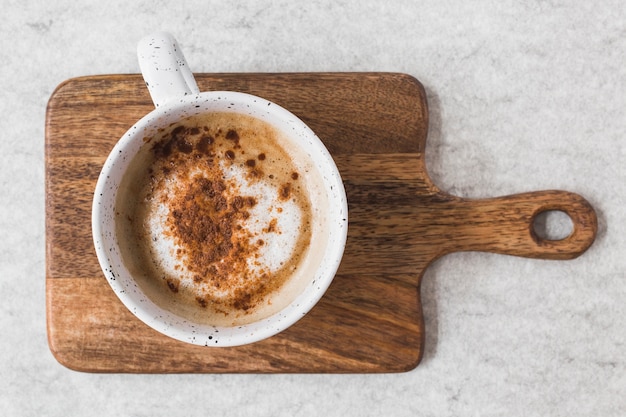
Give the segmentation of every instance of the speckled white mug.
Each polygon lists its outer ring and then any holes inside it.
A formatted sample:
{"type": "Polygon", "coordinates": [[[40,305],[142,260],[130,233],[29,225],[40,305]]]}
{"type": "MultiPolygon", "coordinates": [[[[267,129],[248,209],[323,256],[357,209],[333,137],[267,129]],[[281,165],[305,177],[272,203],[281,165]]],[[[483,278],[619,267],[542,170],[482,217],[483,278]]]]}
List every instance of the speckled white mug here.
{"type": "Polygon", "coordinates": [[[92,216],[93,238],[98,259],[106,278],[114,292],[131,312],[150,327],[172,338],[197,345],[220,347],[243,345],[264,339],[283,331],[304,316],[323,296],[334,277],[343,255],[348,228],[346,195],[339,172],[331,156],[319,138],[297,117],[283,108],[262,98],[243,93],[226,91],[200,92],[193,76],[175,39],[167,33],[159,32],[140,40],[138,51],[141,70],[156,108],[131,127],[116,144],[105,163],[95,189],[92,216]],[[144,144],[144,138],[180,119],[202,112],[212,111],[244,113],[265,121],[289,135],[308,156],[322,177],[328,200],[325,211],[327,229],[317,237],[324,240],[315,245],[320,247],[320,263],[310,270],[305,289],[290,300],[285,308],[270,316],[249,324],[234,326],[224,326],[196,323],[171,312],[148,297],[124,262],[116,233],[116,199],[120,184],[134,157],[144,144]]]}

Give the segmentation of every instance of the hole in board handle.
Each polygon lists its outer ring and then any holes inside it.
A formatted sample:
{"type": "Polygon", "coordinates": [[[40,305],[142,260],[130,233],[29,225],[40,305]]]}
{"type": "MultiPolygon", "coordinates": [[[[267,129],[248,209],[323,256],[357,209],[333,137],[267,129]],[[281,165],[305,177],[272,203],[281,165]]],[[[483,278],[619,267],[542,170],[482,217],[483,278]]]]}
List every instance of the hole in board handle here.
{"type": "Polygon", "coordinates": [[[557,241],[565,239],[573,233],[574,226],[571,217],[563,211],[559,210],[547,210],[535,215],[533,222],[533,230],[540,239],[553,241],[557,241]]]}

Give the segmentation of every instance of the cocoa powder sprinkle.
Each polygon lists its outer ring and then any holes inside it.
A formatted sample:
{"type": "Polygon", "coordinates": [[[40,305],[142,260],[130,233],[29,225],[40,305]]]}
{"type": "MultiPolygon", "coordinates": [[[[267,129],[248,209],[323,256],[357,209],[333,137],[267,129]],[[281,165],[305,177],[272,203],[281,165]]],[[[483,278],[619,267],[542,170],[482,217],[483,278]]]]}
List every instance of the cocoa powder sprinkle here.
{"type": "Polygon", "coordinates": [[[285,200],[289,199],[289,198],[291,194],[291,185],[290,183],[286,183],[281,186],[281,187],[279,191],[279,198],[284,201],[285,200]]]}
{"type": "MultiPolygon", "coordinates": [[[[286,181],[298,179],[297,172],[292,171],[266,176],[265,172],[281,153],[272,149],[272,158],[267,158],[266,153],[246,147],[251,133],[224,127],[180,124],[173,127],[151,146],[154,162],[150,173],[152,190],[169,189],[171,181],[175,178],[175,187],[160,195],[160,206],[167,207],[163,232],[177,247],[175,270],[190,277],[194,287],[201,290],[188,298],[198,306],[226,313],[234,309],[244,313],[264,302],[266,295],[280,286],[288,275],[284,274],[279,278],[269,272],[256,261],[271,243],[251,233],[246,224],[258,202],[256,198],[232,186],[224,174],[224,166],[238,166],[246,169],[246,179],[251,182],[259,181],[263,178],[281,178],[281,182],[275,182],[279,200],[285,201],[298,195],[299,190],[286,181]],[[215,297],[216,292],[230,294],[225,298],[215,297]],[[236,159],[236,151],[249,156],[236,159]]],[[[165,275],[162,279],[168,289],[179,297],[192,291],[178,277],[165,275]]],[[[265,233],[282,234],[274,217],[262,228],[265,233]]]]}
{"type": "MultiPolygon", "coordinates": [[[[194,175],[183,181],[181,190],[163,204],[170,205],[166,222],[166,234],[172,237],[179,247],[177,255],[182,261],[184,268],[192,274],[194,283],[203,283],[218,289],[228,288],[231,284],[229,280],[234,273],[247,273],[247,260],[258,252],[259,246],[246,229],[242,228],[240,223],[250,216],[249,210],[258,203],[253,196],[239,195],[228,187],[216,167],[210,168],[216,171],[211,179],[201,174],[194,175]]],[[[156,159],[161,161],[163,175],[174,174],[185,175],[193,170],[186,165],[192,165],[194,158],[189,158],[190,154],[197,156],[211,154],[215,141],[214,137],[196,127],[189,128],[181,125],[174,128],[166,138],[153,146],[153,153],[156,159]]],[[[255,298],[250,290],[236,289],[234,298],[230,301],[231,307],[245,311],[253,307],[255,298]]],[[[175,293],[179,292],[179,281],[167,278],[166,283],[169,289],[175,293]]],[[[239,144],[239,134],[234,130],[229,130],[224,137],[239,144]]],[[[204,308],[208,306],[210,298],[198,296],[196,300],[199,306],[204,308]]],[[[235,158],[235,152],[229,149],[223,154],[225,159],[231,161],[235,158]]],[[[254,169],[256,164],[255,160],[248,160],[246,164],[254,169]]],[[[257,293],[260,288],[252,288],[257,293]]]]}

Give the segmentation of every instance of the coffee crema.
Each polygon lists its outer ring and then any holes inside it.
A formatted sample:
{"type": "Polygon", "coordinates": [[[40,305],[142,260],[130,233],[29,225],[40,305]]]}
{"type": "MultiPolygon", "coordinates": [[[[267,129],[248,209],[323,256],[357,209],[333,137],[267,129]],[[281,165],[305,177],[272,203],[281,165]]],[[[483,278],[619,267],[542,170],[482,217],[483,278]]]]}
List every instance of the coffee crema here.
{"type": "Polygon", "coordinates": [[[305,157],[299,157],[296,147],[284,138],[284,134],[266,122],[244,114],[219,112],[191,116],[143,139],[146,143],[130,165],[129,171],[122,182],[116,202],[116,221],[118,238],[124,259],[147,295],[159,304],[166,303],[170,310],[183,317],[215,325],[239,325],[255,321],[281,309],[293,296],[275,296],[281,292],[298,293],[305,284],[303,279],[293,280],[307,262],[313,230],[314,213],[310,197],[316,175],[305,157]]]}

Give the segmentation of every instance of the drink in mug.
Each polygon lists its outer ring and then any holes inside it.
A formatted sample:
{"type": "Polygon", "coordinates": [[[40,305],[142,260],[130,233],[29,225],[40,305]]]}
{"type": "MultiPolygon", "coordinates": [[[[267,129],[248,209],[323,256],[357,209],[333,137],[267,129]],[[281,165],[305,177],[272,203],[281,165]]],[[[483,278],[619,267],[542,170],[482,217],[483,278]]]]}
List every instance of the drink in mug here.
{"type": "Polygon", "coordinates": [[[284,133],[263,121],[244,114],[216,112],[192,116],[171,125],[146,140],[146,145],[131,164],[132,170],[122,181],[116,203],[116,224],[122,255],[146,293],[153,299],[179,315],[200,322],[230,326],[245,324],[267,317],[285,307],[285,302],[293,298],[284,294],[302,291],[311,263],[318,262],[319,249],[311,245],[313,236],[323,232],[327,200],[320,175],[297,146],[286,138],[284,133]]]}

